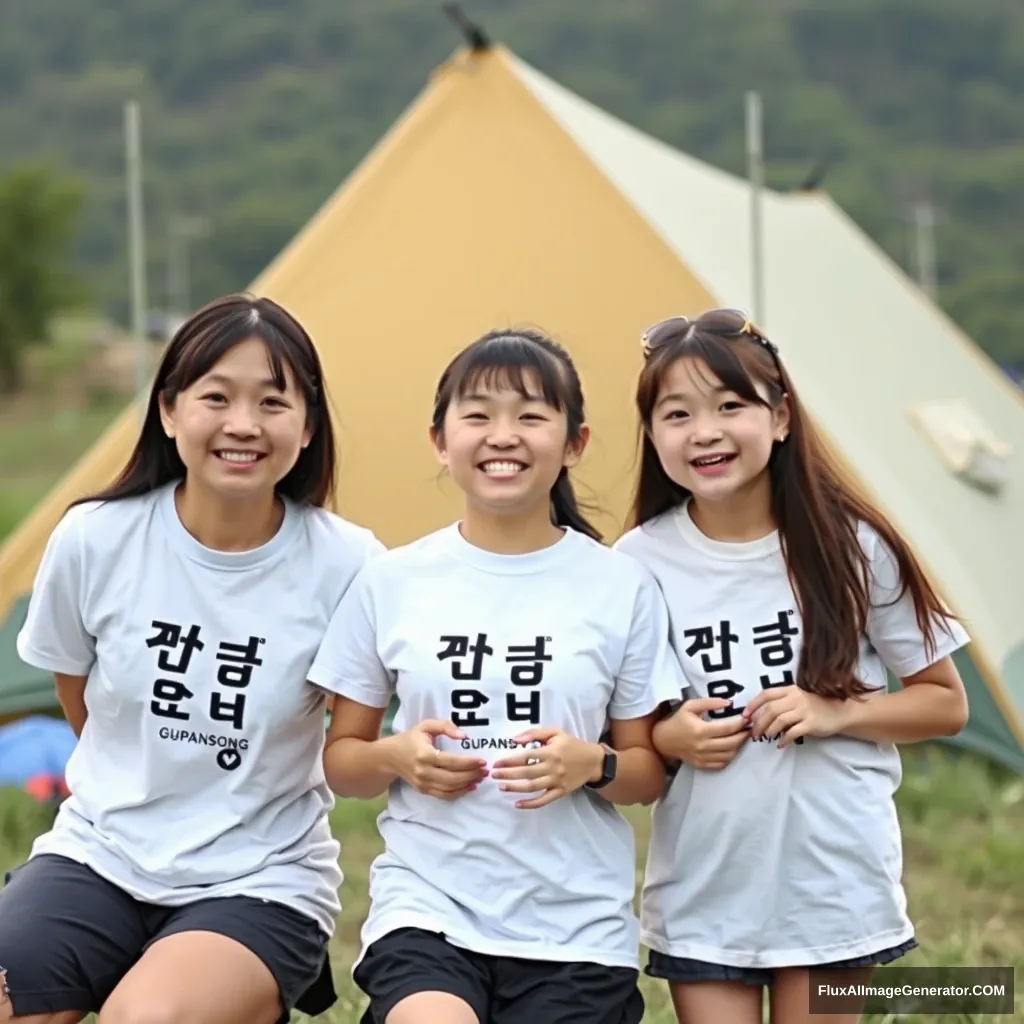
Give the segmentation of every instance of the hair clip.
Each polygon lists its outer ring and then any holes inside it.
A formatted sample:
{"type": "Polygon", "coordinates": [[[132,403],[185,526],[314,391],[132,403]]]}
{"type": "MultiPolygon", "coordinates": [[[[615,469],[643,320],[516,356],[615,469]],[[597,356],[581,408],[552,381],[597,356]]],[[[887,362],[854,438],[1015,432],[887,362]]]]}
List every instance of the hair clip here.
{"type": "Polygon", "coordinates": [[[655,330],[658,325],[653,325],[645,330],[641,336],[641,345],[643,356],[646,360],[650,356],[652,349],[649,343],[649,335],[655,330]]]}
{"type": "Polygon", "coordinates": [[[740,330],[741,334],[748,335],[755,339],[774,355],[778,356],[778,347],[766,337],[766,335],[749,319],[745,319],[740,330]]]}

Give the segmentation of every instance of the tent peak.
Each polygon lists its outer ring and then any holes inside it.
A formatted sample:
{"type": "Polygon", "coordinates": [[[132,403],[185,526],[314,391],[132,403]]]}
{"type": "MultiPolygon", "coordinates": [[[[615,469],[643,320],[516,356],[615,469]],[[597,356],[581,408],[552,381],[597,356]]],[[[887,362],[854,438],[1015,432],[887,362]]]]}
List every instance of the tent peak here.
{"type": "Polygon", "coordinates": [[[462,10],[460,5],[456,3],[444,3],[442,7],[443,12],[452,20],[462,33],[470,49],[474,52],[482,52],[492,48],[492,40],[483,28],[469,19],[462,10]]]}

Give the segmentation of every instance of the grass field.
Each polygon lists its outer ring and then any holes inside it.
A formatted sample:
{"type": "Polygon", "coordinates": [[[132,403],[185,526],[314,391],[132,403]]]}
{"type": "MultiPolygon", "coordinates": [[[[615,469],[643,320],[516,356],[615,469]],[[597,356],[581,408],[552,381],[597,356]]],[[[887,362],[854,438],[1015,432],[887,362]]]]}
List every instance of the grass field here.
{"type": "Polygon", "coordinates": [[[17,396],[0,396],[0,541],[33,509],[39,500],[91,445],[128,401],[110,394],[101,387],[85,385],[92,353],[87,338],[97,328],[94,321],[86,319],[58,324],[53,343],[28,352],[28,386],[17,396]]]}
{"type": "MultiPolygon", "coordinates": [[[[906,856],[905,882],[921,948],[905,959],[907,965],[1013,966],[1024,980],[1024,780],[999,772],[972,757],[957,757],[946,749],[905,749],[906,778],[898,796],[906,856]]],[[[343,909],[334,946],[334,963],[339,1002],[331,1013],[315,1019],[321,1024],[358,1024],[365,1000],[348,978],[366,908],[368,868],[381,847],[374,822],[380,802],[340,801],[333,814],[334,829],[342,844],[341,864],[346,876],[342,892],[343,909]]],[[[35,833],[47,827],[45,812],[19,791],[0,791],[0,871],[24,858],[35,833]]],[[[648,1024],[675,1024],[663,985],[644,979],[648,1024]]],[[[630,809],[629,816],[638,834],[638,879],[642,873],[647,811],[630,809]]],[[[1018,991],[1015,1015],[978,1018],[993,1021],[1024,1020],[1024,992],[1018,991]]],[[[963,1018],[920,1015],[908,1019],[925,1024],[945,1024],[963,1018]]],[[[866,1021],[887,1022],[885,1017],[867,1017],[866,1021]]],[[[295,1021],[311,1020],[296,1013],[295,1021]]]]}

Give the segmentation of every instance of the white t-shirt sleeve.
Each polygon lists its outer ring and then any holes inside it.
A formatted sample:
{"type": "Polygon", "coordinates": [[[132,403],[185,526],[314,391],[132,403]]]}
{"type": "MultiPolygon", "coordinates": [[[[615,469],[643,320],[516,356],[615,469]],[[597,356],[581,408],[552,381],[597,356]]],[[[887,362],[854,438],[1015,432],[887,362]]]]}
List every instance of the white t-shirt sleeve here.
{"type": "Polygon", "coordinates": [[[887,667],[899,677],[906,677],[923,670],[967,644],[970,637],[955,619],[935,615],[932,633],[935,646],[930,652],[918,623],[910,590],[900,595],[902,585],[898,563],[892,551],[877,533],[869,531],[866,546],[870,561],[870,605],[867,624],[868,639],[887,667]]]}
{"type": "Polygon", "coordinates": [[[377,630],[374,597],[365,568],[356,577],[348,588],[331,619],[308,676],[310,682],[323,689],[369,707],[387,708],[394,692],[394,679],[381,660],[377,646],[377,630]]]}
{"type": "Polygon", "coordinates": [[[95,661],[96,643],[84,624],[83,607],[85,589],[83,548],[82,509],[77,507],[62,518],[48,539],[34,583],[26,618],[17,638],[17,652],[25,663],[45,671],[78,676],[87,676],[95,661]]]}
{"type": "Polygon", "coordinates": [[[643,569],[635,601],[632,620],[609,712],[609,718],[621,720],[642,717],[656,710],[662,702],[681,700],[687,687],[686,677],[671,644],[668,612],[660,587],[652,574],[643,569]]]}

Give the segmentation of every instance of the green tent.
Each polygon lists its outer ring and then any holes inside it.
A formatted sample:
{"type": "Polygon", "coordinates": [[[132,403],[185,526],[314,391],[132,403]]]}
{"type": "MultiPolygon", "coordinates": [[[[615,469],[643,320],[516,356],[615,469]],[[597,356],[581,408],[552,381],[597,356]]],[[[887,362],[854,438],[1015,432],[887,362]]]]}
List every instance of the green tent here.
{"type": "Polygon", "coordinates": [[[27,610],[28,600],[26,596],[18,600],[5,620],[0,625],[0,722],[30,714],[44,712],[60,712],[52,676],[25,664],[17,654],[16,645],[17,634],[23,624],[27,610]]]}

